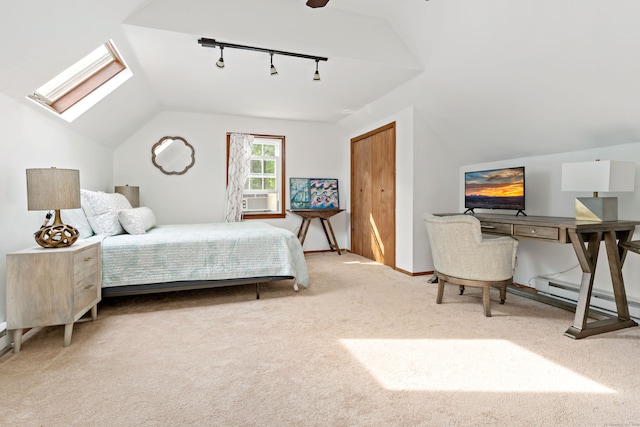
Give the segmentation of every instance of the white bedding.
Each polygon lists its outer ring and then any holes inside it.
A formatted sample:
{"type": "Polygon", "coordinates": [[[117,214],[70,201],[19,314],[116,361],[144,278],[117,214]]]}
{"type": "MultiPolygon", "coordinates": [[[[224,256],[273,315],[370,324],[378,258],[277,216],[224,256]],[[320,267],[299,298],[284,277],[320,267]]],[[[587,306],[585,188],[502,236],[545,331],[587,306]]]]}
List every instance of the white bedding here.
{"type": "Polygon", "coordinates": [[[102,237],[103,287],[183,281],[216,280],[272,276],[292,276],[300,286],[309,287],[309,280],[307,266],[299,239],[290,231],[260,222],[249,222],[171,225],[159,225],[140,235],[125,234],[102,237]]]}

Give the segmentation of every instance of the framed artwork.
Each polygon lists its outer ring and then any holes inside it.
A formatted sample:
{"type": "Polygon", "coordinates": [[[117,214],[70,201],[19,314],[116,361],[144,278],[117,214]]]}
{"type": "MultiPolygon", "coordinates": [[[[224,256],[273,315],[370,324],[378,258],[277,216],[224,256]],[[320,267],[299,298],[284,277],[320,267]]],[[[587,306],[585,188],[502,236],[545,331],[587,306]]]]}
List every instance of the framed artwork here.
{"type": "Polygon", "coordinates": [[[338,179],[326,178],[290,178],[290,197],[292,210],[311,209],[339,209],[338,179]]]}

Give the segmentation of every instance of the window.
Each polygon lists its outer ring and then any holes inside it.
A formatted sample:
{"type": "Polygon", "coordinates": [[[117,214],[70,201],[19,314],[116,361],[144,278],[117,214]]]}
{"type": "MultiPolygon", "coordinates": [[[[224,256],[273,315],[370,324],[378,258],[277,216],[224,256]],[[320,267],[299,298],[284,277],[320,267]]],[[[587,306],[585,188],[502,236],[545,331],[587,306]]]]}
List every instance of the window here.
{"type": "MultiPolygon", "coordinates": [[[[260,218],[285,218],[284,188],[285,176],[285,136],[255,135],[252,145],[252,152],[249,175],[245,183],[243,195],[243,219],[260,218]]],[[[230,134],[227,134],[227,159],[229,154],[230,134]]]]}
{"type": "Polygon", "coordinates": [[[132,72],[128,68],[110,40],[27,96],[27,97],[70,123],[114,90],[132,76],[132,72]]]}

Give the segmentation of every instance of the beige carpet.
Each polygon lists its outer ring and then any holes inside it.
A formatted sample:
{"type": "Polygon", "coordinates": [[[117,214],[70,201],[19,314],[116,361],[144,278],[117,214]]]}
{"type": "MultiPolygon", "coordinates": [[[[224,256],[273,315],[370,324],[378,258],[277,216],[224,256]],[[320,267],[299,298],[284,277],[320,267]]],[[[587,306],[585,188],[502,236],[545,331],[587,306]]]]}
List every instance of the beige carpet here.
{"type": "Polygon", "coordinates": [[[461,297],[454,286],[446,288],[443,305],[435,305],[436,285],[426,284],[426,277],[410,277],[352,254],[319,253],[307,255],[312,288],[295,293],[288,284],[262,286],[262,299],[255,300],[253,286],[109,299],[100,303],[98,321],[76,323],[71,347],[63,348],[63,327],[47,327],[25,342],[21,354],[7,354],[0,359],[1,426],[404,426],[627,426],[640,425],[640,327],[574,341],[562,335],[572,321],[572,313],[509,294],[505,305],[497,304],[497,290],[492,298],[493,318],[483,317],[480,289],[470,289],[461,297]]]}

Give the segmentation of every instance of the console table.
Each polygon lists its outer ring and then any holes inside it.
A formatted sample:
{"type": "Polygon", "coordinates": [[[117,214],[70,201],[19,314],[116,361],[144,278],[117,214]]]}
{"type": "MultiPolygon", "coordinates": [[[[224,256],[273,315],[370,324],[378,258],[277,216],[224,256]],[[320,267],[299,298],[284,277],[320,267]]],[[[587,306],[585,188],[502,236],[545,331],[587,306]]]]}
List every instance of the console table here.
{"type": "Polygon", "coordinates": [[[320,219],[323,229],[331,250],[336,250],[340,256],[341,254],[341,250],[338,245],[337,241],[330,222],[330,218],[338,213],[344,211],[344,209],[297,209],[288,211],[291,212],[302,217],[302,222],[297,236],[303,246],[311,220],[315,218],[320,219]]]}
{"type": "Polygon", "coordinates": [[[522,217],[513,215],[477,213],[473,215],[481,221],[482,232],[510,236],[517,238],[525,238],[558,243],[571,243],[583,271],[573,325],[565,332],[566,336],[577,339],[597,334],[621,329],[638,325],[630,317],[622,273],[622,267],[626,257],[627,250],[624,245],[632,238],[635,227],[640,221],[623,220],[598,222],[576,220],[572,218],[559,217],[531,216],[522,217]],[[607,256],[618,316],[602,320],[587,322],[597,260],[601,241],[605,242],[607,256]]]}

